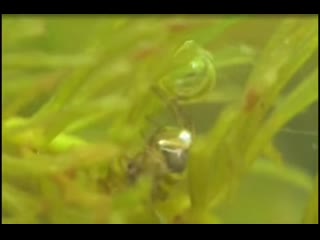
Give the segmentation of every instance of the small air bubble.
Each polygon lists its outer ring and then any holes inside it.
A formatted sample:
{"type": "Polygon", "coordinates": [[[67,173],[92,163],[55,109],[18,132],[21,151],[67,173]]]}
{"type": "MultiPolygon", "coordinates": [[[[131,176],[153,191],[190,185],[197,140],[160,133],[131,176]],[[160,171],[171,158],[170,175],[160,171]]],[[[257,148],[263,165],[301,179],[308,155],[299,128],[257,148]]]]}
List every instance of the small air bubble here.
{"type": "Polygon", "coordinates": [[[318,150],[318,145],[316,143],[312,143],[312,149],[314,150],[318,150]]]}

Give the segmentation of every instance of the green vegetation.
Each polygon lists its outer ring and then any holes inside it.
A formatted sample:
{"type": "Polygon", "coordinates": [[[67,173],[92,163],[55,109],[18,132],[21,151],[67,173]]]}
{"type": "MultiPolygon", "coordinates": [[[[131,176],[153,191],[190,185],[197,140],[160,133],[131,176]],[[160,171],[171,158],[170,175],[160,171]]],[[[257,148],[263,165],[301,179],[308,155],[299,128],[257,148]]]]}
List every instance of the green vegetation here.
{"type": "MultiPolygon", "coordinates": [[[[95,17],[75,16],[30,17],[3,16],[2,151],[2,222],[7,223],[280,223],[318,223],[318,190],[317,151],[311,147],[317,140],[317,116],[308,114],[311,130],[310,151],[298,163],[292,160],[289,153],[279,146],[301,135],[288,134],[281,140],[276,139],[290,124],[318,104],[318,16],[299,17],[241,16],[147,16],[141,17],[119,16],[99,16],[95,17]]],[[[301,150],[292,144],[291,151],[295,154],[301,150]]]]}

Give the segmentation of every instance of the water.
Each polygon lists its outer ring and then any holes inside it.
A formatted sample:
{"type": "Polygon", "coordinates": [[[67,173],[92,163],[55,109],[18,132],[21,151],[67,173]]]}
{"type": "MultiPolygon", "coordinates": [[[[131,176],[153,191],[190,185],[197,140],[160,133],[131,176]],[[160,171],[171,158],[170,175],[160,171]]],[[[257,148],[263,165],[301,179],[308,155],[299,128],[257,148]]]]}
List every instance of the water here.
{"type": "Polygon", "coordinates": [[[121,16],[117,17],[53,16],[30,17],[3,16],[2,142],[3,174],[3,209],[2,220],[7,223],[80,223],[172,223],[176,222],[275,223],[301,223],[312,191],[313,179],[318,173],[318,79],[318,28],[316,16],[303,17],[291,16],[188,16],[158,17],[154,16],[134,17],[121,16]],[[183,129],[192,135],[192,142],[178,136],[162,136],[160,146],[147,144],[157,127],[174,127],[179,134],[183,129]],[[137,179],[143,179],[130,185],[127,180],[131,164],[136,161],[140,164],[137,179]],[[166,161],[176,171],[170,172],[153,171],[152,162],[166,161]],[[149,198],[154,186],[160,187],[166,201],[149,198]],[[142,151],[148,159],[137,159],[142,151]],[[200,211],[210,207],[210,213],[200,211]],[[277,165],[279,158],[283,165],[277,165]]]}

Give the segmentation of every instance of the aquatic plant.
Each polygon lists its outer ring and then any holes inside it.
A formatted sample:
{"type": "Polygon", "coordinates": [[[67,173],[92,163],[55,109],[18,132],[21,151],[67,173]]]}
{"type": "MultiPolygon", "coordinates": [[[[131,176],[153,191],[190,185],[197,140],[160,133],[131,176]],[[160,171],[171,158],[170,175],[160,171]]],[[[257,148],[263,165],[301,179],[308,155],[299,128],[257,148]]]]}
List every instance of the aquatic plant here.
{"type": "MultiPolygon", "coordinates": [[[[268,17],[226,16],[119,17],[22,17],[4,16],[3,21],[2,147],[2,222],[7,223],[242,223],[246,222],[285,223],[318,223],[318,177],[293,163],[278,147],[275,139],[291,121],[318,102],[318,20],[316,16],[272,18],[268,17]]],[[[316,166],[315,159],[302,159],[316,166]]],[[[313,135],[318,122],[314,121],[313,135]]]]}

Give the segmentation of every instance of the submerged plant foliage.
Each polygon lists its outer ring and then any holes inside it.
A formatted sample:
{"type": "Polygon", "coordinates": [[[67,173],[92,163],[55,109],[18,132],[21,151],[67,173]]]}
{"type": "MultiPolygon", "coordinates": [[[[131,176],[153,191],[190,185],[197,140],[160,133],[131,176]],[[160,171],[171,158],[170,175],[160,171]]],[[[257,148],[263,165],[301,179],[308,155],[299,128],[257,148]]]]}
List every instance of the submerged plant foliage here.
{"type": "Polygon", "coordinates": [[[128,17],[124,16],[105,17],[27,17],[3,16],[2,151],[2,222],[7,223],[281,223],[318,223],[318,190],[317,147],[317,118],[311,110],[318,102],[318,16],[301,17],[217,16],[128,17]],[[303,132],[310,149],[299,162],[291,160],[289,153],[303,151],[293,142],[303,136],[292,132],[303,132]],[[299,117],[307,114],[310,134],[299,128],[284,132],[295,121],[302,124],[299,117]],[[285,142],[291,146],[290,150],[282,147],[285,142]]]}

